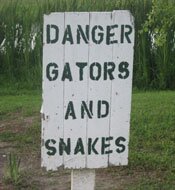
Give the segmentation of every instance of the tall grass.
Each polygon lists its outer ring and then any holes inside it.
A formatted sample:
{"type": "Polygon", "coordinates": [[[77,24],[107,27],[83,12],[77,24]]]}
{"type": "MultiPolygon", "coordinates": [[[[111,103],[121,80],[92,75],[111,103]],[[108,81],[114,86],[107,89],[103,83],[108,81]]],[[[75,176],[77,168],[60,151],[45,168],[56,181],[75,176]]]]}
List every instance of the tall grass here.
{"type": "Polygon", "coordinates": [[[17,185],[20,181],[20,159],[14,154],[10,153],[8,157],[8,161],[6,170],[8,170],[5,173],[4,179],[6,183],[14,183],[12,184],[17,185]]]}
{"type": "MultiPolygon", "coordinates": [[[[41,86],[42,52],[42,34],[43,14],[52,12],[75,11],[109,11],[121,9],[129,9],[135,17],[135,26],[136,30],[135,47],[134,72],[134,85],[139,88],[155,88],[164,89],[168,88],[175,89],[175,50],[174,46],[175,40],[175,21],[172,20],[172,24],[166,28],[166,39],[163,44],[154,46],[153,37],[156,33],[155,28],[162,28],[161,24],[156,20],[157,24],[151,22],[153,17],[153,20],[156,13],[160,21],[163,20],[167,10],[164,10],[162,14],[158,14],[154,11],[159,9],[159,5],[158,0],[29,0],[0,0],[0,61],[0,84],[9,82],[13,82],[16,84],[25,84],[32,87],[41,86]]],[[[169,0],[168,3],[174,3],[174,0],[169,0]]]]}

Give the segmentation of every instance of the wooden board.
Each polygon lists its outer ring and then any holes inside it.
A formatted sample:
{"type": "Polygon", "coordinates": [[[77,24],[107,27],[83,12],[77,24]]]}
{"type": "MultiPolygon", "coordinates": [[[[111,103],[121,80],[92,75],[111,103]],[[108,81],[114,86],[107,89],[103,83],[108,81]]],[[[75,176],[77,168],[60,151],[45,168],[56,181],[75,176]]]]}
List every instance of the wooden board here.
{"type": "MultiPolygon", "coordinates": [[[[108,155],[101,152],[102,146],[101,139],[109,136],[109,132],[110,112],[107,117],[100,116],[101,118],[98,117],[98,111],[101,111],[100,115],[105,114],[107,108],[106,104],[99,104],[103,101],[110,103],[111,89],[111,80],[104,80],[104,63],[112,60],[112,46],[106,44],[106,40],[105,39],[100,43],[101,38],[96,35],[95,36],[99,42],[97,44],[93,42],[91,37],[90,43],[89,58],[90,67],[95,69],[93,70],[92,76],[96,76],[95,80],[89,78],[88,91],[88,101],[93,100],[95,109],[94,110],[94,119],[88,119],[87,137],[93,141],[98,140],[94,147],[95,150],[92,149],[90,154],[87,155],[87,168],[93,168],[108,167],[108,155]],[[101,105],[101,110],[98,110],[98,103],[100,107],[101,105]]],[[[107,31],[104,29],[108,25],[112,25],[112,16],[110,12],[106,12],[99,14],[98,12],[90,13],[90,31],[96,24],[98,27],[98,31],[105,36],[107,31]],[[103,27],[103,32],[102,30],[103,27]]]]}
{"type": "MultiPolygon", "coordinates": [[[[75,112],[75,118],[71,116],[64,120],[64,138],[66,142],[69,137],[71,140],[71,146],[76,148],[77,144],[77,139],[81,137],[83,145],[86,145],[86,129],[87,125],[86,118],[81,119],[81,112],[80,114],[81,102],[83,101],[87,102],[87,77],[88,71],[86,67],[84,68],[83,75],[83,80],[80,81],[79,76],[80,69],[76,66],[76,62],[80,62],[81,65],[88,62],[88,44],[84,43],[78,44],[74,43],[74,44],[67,43],[65,46],[65,63],[69,62],[71,70],[73,81],[66,80],[64,84],[64,115],[66,115],[70,101],[73,103],[73,107],[75,112]]],[[[65,13],[65,25],[70,25],[73,37],[74,36],[76,41],[77,29],[77,23],[82,26],[82,29],[85,29],[85,26],[89,24],[89,13],[65,13]]],[[[70,155],[64,154],[64,166],[67,168],[84,168],[86,161],[85,146],[83,150],[75,155],[75,151],[71,151],[70,155]]]]}
{"type": "MultiPolygon", "coordinates": [[[[59,166],[63,164],[63,156],[56,154],[53,156],[48,154],[48,149],[46,149],[46,143],[50,143],[50,147],[54,143],[54,145],[58,147],[58,143],[57,138],[63,138],[64,133],[63,128],[64,117],[63,110],[64,95],[63,86],[64,85],[61,81],[59,76],[59,80],[52,80],[55,75],[50,72],[50,80],[48,80],[47,75],[47,70],[49,63],[51,69],[59,70],[63,70],[64,60],[64,45],[57,43],[51,44],[46,42],[46,36],[47,26],[54,25],[59,25],[59,33],[63,35],[64,27],[64,13],[53,13],[49,16],[45,15],[44,17],[43,48],[43,97],[42,130],[42,146],[41,153],[42,161],[41,165],[44,167],[47,167],[47,170],[55,170],[59,166]],[[55,69],[55,63],[59,67],[55,69]]],[[[53,29],[50,37],[54,40],[55,36],[54,29],[53,29]]]]}
{"type": "Polygon", "coordinates": [[[134,27],[133,18],[129,11],[115,11],[111,12],[77,12],[53,13],[44,16],[43,49],[43,87],[42,142],[42,166],[49,170],[56,170],[61,166],[74,169],[85,168],[98,168],[107,167],[110,165],[126,165],[128,161],[128,149],[130,120],[132,79],[133,59],[134,33],[134,27]]]}

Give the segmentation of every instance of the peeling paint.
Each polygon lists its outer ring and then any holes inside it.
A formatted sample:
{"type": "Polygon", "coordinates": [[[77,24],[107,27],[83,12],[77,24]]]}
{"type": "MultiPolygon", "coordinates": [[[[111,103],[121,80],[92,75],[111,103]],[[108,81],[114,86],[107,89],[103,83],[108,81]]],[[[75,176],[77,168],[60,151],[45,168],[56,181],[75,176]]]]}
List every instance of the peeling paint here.
{"type": "Polygon", "coordinates": [[[46,118],[44,113],[41,113],[41,117],[44,121],[46,118]]]}
{"type": "Polygon", "coordinates": [[[41,146],[44,146],[44,139],[42,139],[41,142],[41,146]]]}

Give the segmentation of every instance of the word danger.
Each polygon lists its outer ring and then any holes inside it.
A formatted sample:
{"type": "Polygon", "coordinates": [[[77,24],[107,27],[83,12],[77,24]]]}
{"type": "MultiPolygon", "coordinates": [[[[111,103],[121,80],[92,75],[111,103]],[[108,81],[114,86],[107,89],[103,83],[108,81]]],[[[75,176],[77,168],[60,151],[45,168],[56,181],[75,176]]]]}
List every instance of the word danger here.
{"type": "Polygon", "coordinates": [[[80,26],[82,25],[77,25],[77,27],[76,34],[72,32],[72,30],[71,25],[66,25],[62,36],[59,34],[61,34],[59,26],[52,24],[48,24],[46,27],[46,40],[47,44],[53,44],[59,42],[63,44],[69,43],[70,44],[79,44],[82,42],[88,44],[91,36],[91,41],[96,44],[101,44],[104,40],[107,45],[119,43],[131,43],[131,40],[130,35],[132,34],[133,30],[132,26],[130,25],[123,25],[125,24],[119,25],[118,24],[112,25],[108,25],[104,27],[100,25],[96,25],[92,26],[87,25],[84,27],[80,26]]]}
{"type": "MultiPolygon", "coordinates": [[[[104,64],[97,63],[99,62],[94,62],[88,65],[88,63],[86,62],[77,62],[71,67],[76,67],[74,68],[78,70],[78,79],[80,81],[82,81],[87,78],[83,76],[87,71],[89,72],[89,76],[91,80],[97,81],[101,79],[104,80],[112,80],[116,78],[116,69],[118,72],[117,77],[121,79],[125,79],[129,77],[129,72],[130,74],[128,67],[129,67],[129,63],[124,61],[118,64],[118,65],[111,61],[107,62],[102,63],[104,64]]],[[[73,75],[72,70],[70,66],[71,64],[68,62],[66,62],[62,70],[63,71],[59,71],[59,66],[57,63],[51,62],[46,67],[46,76],[49,81],[53,81],[57,79],[59,76],[60,75],[62,81],[68,80],[69,81],[73,81],[73,75]]],[[[76,78],[77,76],[77,75],[75,76],[76,78]]]]}
{"type": "Polygon", "coordinates": [[[78,138],[74,144],[74,142],[71,138],[63,139],[64,138],[59,138],[57,142],[55,139],[49,139],[45,141],[45,147],[47,151],[47,155],[52,156],[53,156],[57,153],[61,156],[64,154],[70,155],[72,154],[76,155],[78,154],[85,155],[85,154],[92,155],[90,154],[101,155],[110,154],[114,152],[119,153],[119,154],[124,152],[126,148],[125,142],[126,144],[126,140],[125,138],[121,136],[115,139],[114,137],[110,136],[108,137],[103,137],[99,138],[99,137],[92,139],[94,138],[88,138],[87,141],[87,149],[86,148],[86,144],[83,140],[82,138],[78,138]],[[115,149],[113,150],[110,149],[111,144],[115,144],[115,149]],[[73,143],[74,145],[74,146],[72,145],[73,143]],[[98,150],[97,148],[98,146],[98,150]]]}

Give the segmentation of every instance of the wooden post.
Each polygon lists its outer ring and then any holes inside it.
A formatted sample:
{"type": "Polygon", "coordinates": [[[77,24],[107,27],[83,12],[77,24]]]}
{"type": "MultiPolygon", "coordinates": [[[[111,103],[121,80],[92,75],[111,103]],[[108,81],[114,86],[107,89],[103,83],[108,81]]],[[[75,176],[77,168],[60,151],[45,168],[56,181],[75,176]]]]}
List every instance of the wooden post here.
{"type": "Polygon", "coordinates": [[[71,175],[71,190],[94,190],[95,188],[95,169],[83,169],[81,170],[72,170],[71,175]]]}

